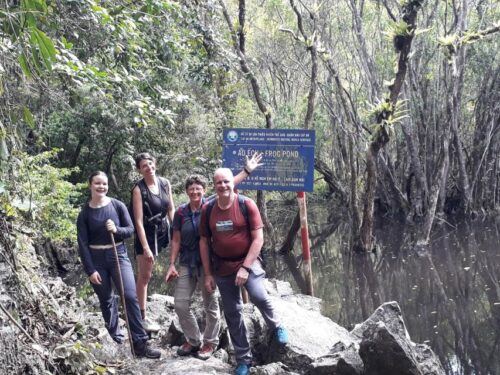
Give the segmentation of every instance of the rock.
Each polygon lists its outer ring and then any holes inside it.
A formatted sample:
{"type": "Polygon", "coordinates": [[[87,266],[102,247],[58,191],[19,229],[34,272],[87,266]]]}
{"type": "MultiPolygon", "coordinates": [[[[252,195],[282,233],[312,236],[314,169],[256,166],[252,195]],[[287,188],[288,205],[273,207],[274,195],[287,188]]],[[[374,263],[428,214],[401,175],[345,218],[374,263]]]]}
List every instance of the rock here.
{"type": "Polygon", "coordinates": [[[255,375],[285,375],[285,374],[289,375],[298,374],[298,373],[290,371],[290,370],[287,366],[280,362],[274,362],[276,363],[271,363],[266,365],[260,366],[252,367],[250,371],[250,374],[255,375]]]}
{"type": "Polygon", "coordinates": [[[384,322],[380,322],[376,325],[370,325],[364,333],[364,337],[360,344],[359,353],[362,359],[367,373],[374,375],[422,375],[415,354],[410,346],[410,342],[402,337],[392,333],[385,324],[384,322]]]}
{"type": "Polygon", "coordinates": [[[171,322],[168,330],[167,335],[162,335],[161,343],[164,345],[180,346],[186,341],[179,322],[176,316],[171,322]]]}
{"type": "Polygon", "coordinates": [[[351,345],[350,347],[339,352],[322,357],[319,358],[311,364],[308,373],[310,375],[358,375],[363,374],[364,370],[363,363],[355,345],[351,345]]]}
{"type": "Polygon", "coordinates": [[[212,357],[205,361],[192,357],[178,357],[167,351],[162,356],[161,360],[152,360],[144,359],[136,360],[128,365],[126,369],[120,371],[120,374],[129,374],[134,375],[141,374],[176,375],[207,375],[211,374],[218,375],[228,375],[233,373],[233,367],[216,358],[212,357]]]}
{"type": "Polygon", "coordinates": [[[387,375],[424,374],[445,375],[444,370],[438,358],[432,350],[425,344],[416,344],[411,341],[402,316],[401,310],[397,302],[387,302],[382,305],[364,322],[355,326],[351,333],[360,340],[359,347],[359,353],[364,365],[366,373],[375,375],[382,374],[387,375]]]}
{"type": "Polygon", "coordinates": [[[229,363],[229,355],[226,350],[222,349],[218,349],[218,350],[214,352],[213,357],[225,363],[229,363]]]}
{"type": "Polygon", "coordinates": [[[429,346],[425,344],[417,344],[415,350],[416,348],[416,357],[420,368],[422,373],[426,375],[439,375],[446,374],[444,370],[441,363],[438,358],[429,346]]]}
{"type": "Polygon", "coordinates": [[[154,322],[160,325],[165,331],[169,327],[173,319],[177,317],[174,310],[174,298],[171,296],[167,296],[158,294],[154,294],[148,297],[147,308],[147,317],[154,322]]]}
{"type": "Polygon", "coordinates": [[[399,336],[403,336],[408,339],[410,338],[402,317],[402,313],[398,303],[394,301],[390,302],[387,302],[377,308],[373,314],[364,322],[355,326],[351,333],[359,339],[363,339],[363,335],[369,326],[376,325],[380,322],[383,322],[390,331],[399,336]]]}
{"type": "Polygon", "coordinates": [[[264,284],[267,291],[269,295],[281,297],[295,295],[295,294],[289,282],[287,282],[275,279],[265,279],[264,284]]]}
{"type": "MultiPolygon", "coordinates": [[[[355,343],[355,338],[345,329],[336,324],[332,320],[321,315],[319,311],[320,300],[313,297],[301,295],[288,295],[282,298],[277,291],[271,291],[271,299],[284,327],[289,331],[289,344],[283,348],[277,345],[262,318],[258,309],[249,304],[244,309],[246,325],[251,337],[256,361],[262,363],[280,362],[292,370],[304,374],[308,369],[310,364],[319,358],[331,354],[331,349],[338,345],[349,347],[355,343]]],[[[280,290],[288,289],[281,283],[280,290]]],[[[273,286],[272,281],[265,286],[273,286]]]]}

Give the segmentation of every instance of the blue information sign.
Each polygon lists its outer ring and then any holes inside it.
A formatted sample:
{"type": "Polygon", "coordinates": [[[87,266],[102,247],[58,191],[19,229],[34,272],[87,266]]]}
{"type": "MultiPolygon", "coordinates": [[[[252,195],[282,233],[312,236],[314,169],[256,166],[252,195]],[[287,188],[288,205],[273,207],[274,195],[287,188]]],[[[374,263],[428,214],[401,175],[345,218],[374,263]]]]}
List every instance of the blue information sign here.
{"type": "Polygon", "coordinates": [[[238,185],[238,188],[245,189],[293,191],[313,191],[315,131],[292,129],[226,129],[223,134],[224,138],[223,145],[223,166],[231,169],[236,174],[241,171],[245,163],[245,156],[251,157],[253,153],[257,151],[263,154],[262,162],[264,165],[256,169],[251,175],[238,185]]]}

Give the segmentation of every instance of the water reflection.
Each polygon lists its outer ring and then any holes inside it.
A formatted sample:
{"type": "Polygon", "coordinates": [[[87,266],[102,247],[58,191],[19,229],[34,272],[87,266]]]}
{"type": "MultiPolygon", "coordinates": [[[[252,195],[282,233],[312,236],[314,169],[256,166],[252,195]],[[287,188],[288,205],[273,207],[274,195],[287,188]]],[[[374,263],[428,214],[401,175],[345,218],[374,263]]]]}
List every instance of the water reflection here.
{"type": "MultiPolygon", "coordinates": [[[[309,204],[315,294],[324,300],[323,312],[341,325],[349,328],[365,319],[383,302],[394,300],[399,302],[410,334],[414,342],[427,342],[439,356],[448,374],[500,374],[500,272],[499,229],[496,223],[462,223],[455,227],[447,225],[434,231],[430,252],[418,255],[410,250],[411,231],[389,222],[377,229],[376,236],[381,249],[376,254],[360,255],[352,254],[348,251],[349,228],[328,211],[324,204],[309,204]]],[[[300,277],[291,272],[289,266],[296,271],[300,266],[300,244],[297,240],[293,253],[286,258],[274,257],[267,271],[274,276],[291,282],[298,292],[304,289],[300,282],[300,277]]]]}

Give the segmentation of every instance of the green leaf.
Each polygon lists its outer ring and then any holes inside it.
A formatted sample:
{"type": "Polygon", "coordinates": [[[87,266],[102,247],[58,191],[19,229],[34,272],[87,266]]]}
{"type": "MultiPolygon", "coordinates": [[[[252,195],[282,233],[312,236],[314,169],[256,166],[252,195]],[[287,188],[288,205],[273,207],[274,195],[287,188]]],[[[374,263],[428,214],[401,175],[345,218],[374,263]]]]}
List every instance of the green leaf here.
{"type": "Polygon", "coordinates": [[[33,77],[32,76],[31,72],[28,65],[26,57],[24,53],[23,53],[18,57],[19,63],[24,74],[29,78],[33,77]]]}
{"type": "Polygon", "coordinates": [[[25,106],[23,108],[23,118],[27,125],[32,129],[36,128],[35,127],[35,124],[34,117],[30,110],[25,106]]]}
{"type": "Polygon", "coordinates": [[[52,41],[44,32],[35,27],[31,30],[31,41],[32,45],[36,45],[41,54],[44,64],[48,70],[52,70],[52,62],[55,61],[56,53],[57,53],[52,41]]]}
{"type": "Polygon", "coordinates": [[[69,50],[72,49],[73,45],[74,44],[70,42],[63,36],[62,38],[61,36],[61,41],[64,47],[65,48],[69,50]]]}

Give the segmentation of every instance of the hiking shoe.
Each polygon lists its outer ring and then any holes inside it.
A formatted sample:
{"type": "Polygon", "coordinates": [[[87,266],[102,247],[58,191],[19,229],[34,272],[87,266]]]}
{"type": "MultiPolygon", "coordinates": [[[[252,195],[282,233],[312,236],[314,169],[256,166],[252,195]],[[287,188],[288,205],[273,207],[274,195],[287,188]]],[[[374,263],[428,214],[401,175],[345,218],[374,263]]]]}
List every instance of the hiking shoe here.
{"type": "Polygon", "coordinates": [[[142,357],[152,359],[156,359],[160,358],[161,354],[160,350],[151,347],[147,342],[144,342],[138,345],[134,345],[134,350],[136,357],[140,358],[142,357]]]}
{"type": "Polygon", "coordinates": [[[275,333],[274,333],[277,343],[281,345],[286,345],[288,342],[288,332],[284,327],[280,326],[281,327],[276,328],[275,333]]]}
{"type": "Polygon", "coordinates": [[[124,341],[124,336],[120,334],[118,335],[112,336],[112,338],[117,344],[121,345],[124,341]]]}
{"type": "Polygon", "coordinates": [[[210,343],[205,343],[198,352],[197,354],[197,358],[204,360],[206,360],[211,357],[214,352],[216,348],[215,345],[214,345],[210,343]]]}
{"type": "Polygon", "coordinates": [[[186,342],[180,346],[177,351],[177,354],[180,356],[185,356],[190,355],[197,352],[200,348],[200,346],[194,346],[189,343],[190,342],[186,342]]]}
{"type": "Polygon", "coordinates": [[[156,332],[160,331],[160,326],[156,323],[152,321],[148,318],[145,318],[143,321],[143,327],[146,332],[156,332]]]}
{"type": "Polygon", "coordinates": [[[236,375],[247,375],[250,373],[250,369],[251,365],[249,364],[241,363],[236,367],[235,374],[236,375]]]}

